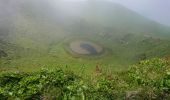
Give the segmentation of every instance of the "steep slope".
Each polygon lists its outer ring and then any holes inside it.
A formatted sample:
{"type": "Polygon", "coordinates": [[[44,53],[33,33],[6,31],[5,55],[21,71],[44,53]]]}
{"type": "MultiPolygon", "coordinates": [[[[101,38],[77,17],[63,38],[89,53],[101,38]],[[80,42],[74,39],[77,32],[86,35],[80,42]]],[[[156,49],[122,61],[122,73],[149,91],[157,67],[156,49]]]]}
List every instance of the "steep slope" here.
{"type": "Polygon", "coordinates": [[[59,12],[65,12],[63,16],[63,14],[59,14],[60,18],[64,18],[59,20],[62,21],[64,20],[63,24],[64,23],[71,24],[70,26],[72,29],[72,22],[74,26],[75,25],[74,29],[80,28],[85,30],[89,30],[89,27],[92,32],[93,32],[95,28],[95,31],[98,30],[107,28],[112,30],[112,32],[129,33],[133,33],[138,34],[142,33],[143,34],[147,34],[149,33],[155,35],[153,34],[160,35],[166,35],[168,34],[170,30],[167,28],[170,28],[159,24],[140,15],[118,4],[112,3],[113,2],[103,1],[104,0],[97,1],[93,0],[93,3],[92,1],[84,2],[78,2],[74,3],[70,2],[60,2],[61,7],[56,8],[62,10],[59,12]]]}
{"type": "Polygon", "coordinates": [[[10,68],[13,67],[19,70],[25,70],[23,71],[31,70],[31,71],[40,69],[41,66],[45,66],[50,68],[54,68],[59,65],[66,66],[66,65],[75,66],[71,68],[78,70],[80,66],[85,65],[87,70],[93,69],[96,65],[107,66],[112,69],[125,69],[130,64],[137,62],[142,59],[146,59],[154,57],[164,57],[170,54],[170,31],[168,27],[161,25],[142,16],[118,4],[113,3],[106,1],[101,0],[101,1],[73,2],[68,2],[60,0],[59,1],[47,0],[9,0],[5,2],[0,1],[1,7],[5,8],[3,12],[0,16],[3,20],[0,19],[1,23],[0,24],[0,36],[3,40],[0,44],[1,59],[0,60],[0,67],[10,68]],[[68,40],[73,40],[79,38],[81,38],[94,41],[102,45],[106,49],[108,54],[102,57],[96,58],[88,58],[76,57],[71,55],[65,50],[65,46],[66,42],[71,42],[68,40]]]}
{"type": "MultiPolygon", "coordinates": [[[[42,25],[50,24],[52,26],[56,26],[73,33],[76,32],[78,33],[84,30],[86,35],[87,31],[87,30],[93,33],[97,31],[106,30],[110,29],[111,30],[113,34],[117,32],[118,33],[126,33],[143,34],[147,34],[160,35],[164,36],[168,34],[170,30],[169,31],[169,27],[164,26],[146,18],[118,4],[113,3],[108,1],[102,1],[104,0],[96,1],[96,0],[85,2],[73,2],[61,1],[57,1],[54,3],[54,1],[51,1],[53,4],[50,4],[50,1],[45,1],[43,0],[41,2],[38,0],[34,0],[36,1],[25,1],[24,4],[20,5],[20,14],[27,20],[31,20],[42,25]]],[[[51,27],[46,26],[49,28],[51,27]]],[[[57,27],[52,27],[55,28],[57,27]]]]}

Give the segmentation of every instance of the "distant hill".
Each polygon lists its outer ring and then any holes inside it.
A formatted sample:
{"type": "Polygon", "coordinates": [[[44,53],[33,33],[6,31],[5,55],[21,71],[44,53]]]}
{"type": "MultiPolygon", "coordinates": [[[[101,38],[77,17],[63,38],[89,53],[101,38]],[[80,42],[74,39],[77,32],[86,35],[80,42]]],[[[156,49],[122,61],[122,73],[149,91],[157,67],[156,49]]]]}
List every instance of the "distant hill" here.
{"type": "Polygon", "coordinates": [[[75,70],[76,68],[83,64],[87,64],[89,69],[95,67],[96,64],[108,65],[112,68],[126,68],[130,64],[137,62],[137,61],[154,57],[165,57],[170,54],[170,27],[165,26],[146,18],[135,12],[130,10],[122,5],[107,1],[101,0],[96,0],[83,2],[81,1],[75,2],[71,2],[59,0],[58,1],[50,0],[7,0],[5,1],[0,1],[0,10],[0,51],[1,53],[0,66],[6,66],[9,68],[19,66],[18,70],[19,69],[24,70],[35,70],[40,68],[36,66],[43,66],[52,67],[57,64],[75,66],[75,70]],[[66,52],[64,47],[67,41],[76,39],[81,38],[94,41],[100,44],[110,53],[102,58],[100,58],[92,60],[88,58],[75,57],[66,52]]]}
{"type": "Polygon", "coordinates": [[[133,11],[132,11],[125,7],[119,4],[113,3],[108,1],[100,0],[101,1],[95,0],[91,0],[93,1],[81,2],[75,2],[59,1],[52,5],[54,6],[49,5],[48,7],[48,3],[43,4],[35,5],[30,4],[28,7],[30,7],[29,11],[22,10],[28,14],[31,12],[34,16],[31,17],[35,18],[36,15],[38,19],[42,18],[42,22],[44,17],[44,19],[48,18],[53,19],[54,22],[60,26],[63,25],[62,28],[66,29],[70,32],[71,29],[74,32],[80,32],[79,30],[84,31],[85,34],[87,30],[93,32],[97,30],[101,31],[102,30],[111,30],[112,32],[129,33],[140,34],[138,33],[146,34],[167,35],[170,31],[169,27],[162,25],[151,20],[146,18],[143,16],[133,11]],[[42,11],[43,7],[45,7],[46,8],[42,11]]]}
{"type": "Polygon", "coordinates": [[[18,26],[10,26],[10,24],[14,23],[14,25],[18,22],[14,21],[18,18],[18,16],[22,17],[24,20],[38,23],[45,26],[47,24],[53,26],[58,26],[63,29],[67,31],[73,33],[75,32],[80,33],[78,32],[86,33],[90,32],[93,33],[97,31],[101,32],[101,31],[105,30],[106,31],[110,30],[113,34],[116,33],[124,33],[145,34],[154,34],[161,36],[165,35],[167,36],[168,35],[170,31],[169,27],[160,24],[146,18],[135,12],[130,10],[119,4],[114,3],[112,2],[101,0],[95,0],[83,2],[84,1],[74,2],[62,1],[60,0],[55,2],[51,0],[48,1],[44,0],[38,1],[40,0],[25,0],[21,1],[14,0],[10,0],[6,1],[1,1],[1,5],[3,9],[0,16],[3,21],[0,28],[1,28],[1,34],[8,33],[3,31],[9,31],[5,26],[14,28],[18,26]],[[3,5],[8,5],[6,6],[3,5]]]}

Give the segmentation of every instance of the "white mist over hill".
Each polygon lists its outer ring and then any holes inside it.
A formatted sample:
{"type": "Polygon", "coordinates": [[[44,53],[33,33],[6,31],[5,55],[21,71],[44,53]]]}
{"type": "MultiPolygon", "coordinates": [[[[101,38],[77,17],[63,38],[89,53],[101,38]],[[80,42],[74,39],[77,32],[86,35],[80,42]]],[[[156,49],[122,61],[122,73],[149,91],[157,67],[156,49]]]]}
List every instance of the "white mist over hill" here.
{"type": "Polygon", "coordinates": [[[133,10],[143,15],[144,16],[156,21],[162,24],[170,26],[170,12],[169,14],[170,8],[170,1],[168,0],[111,0],[109,1],[113,1],[121,4],[132,10],[133,10]]]}
{"type": "Polygon", "coordinates": [[[170,55],[170,28],[160,24],[143,16],[135,11],[130,9],[122,4],[116,3],[112,1],[102,0],[91,0],[85,1],[79,0],[75,1],[57,0],[0,0],[0,67],[4,70],[14,69],[24,71],[35,71],[40,69],[44,66],[50,69],[58,67],[63,67],[68,65],[71,69],[79,70],[82,65],[89,74],[94,68],[95,70],[96,65],[99,65],[115,71],[120,70],[126,70],[128,66],[137,62],[141,60],[148,59],[155,57],[165,57],[170,55]]]}
{"type": "MultiPolygon", "coordinates": [[[[137,12],[138,13],[139,13],[144,16],[151,19],[152,20],[156,21],[162,24],[170,26],[170,15],[169,10],[170,12],[170,1],[168,0],[163,0],[165,1],[159,0],[102,0],[105,1],[109,1],[113,2],[112,1],[120,4],[132,10],[137,12]]],[[[60,0],[63,1],[73,2],[88,1],[95,1],[93,0],[60,0]]],[[[96,0],[99,1],[103,1],[101,0],[96,0]]]]}

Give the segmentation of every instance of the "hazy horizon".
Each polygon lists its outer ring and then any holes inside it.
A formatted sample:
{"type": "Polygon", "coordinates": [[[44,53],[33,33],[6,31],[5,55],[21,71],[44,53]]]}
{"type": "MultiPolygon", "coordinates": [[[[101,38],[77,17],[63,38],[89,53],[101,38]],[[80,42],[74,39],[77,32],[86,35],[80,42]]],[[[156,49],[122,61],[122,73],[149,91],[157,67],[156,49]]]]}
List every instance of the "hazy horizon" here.
{"type": "Polygon", "coordinates": [[[157,0],[111,0],[113,1],[121,4],[128,8],[137,12],[146,17],[156,21],[162,24],[170,26],[170,12],[169,14],[170,8],[170,1],[166,0],[167,1],[157,0]]]}

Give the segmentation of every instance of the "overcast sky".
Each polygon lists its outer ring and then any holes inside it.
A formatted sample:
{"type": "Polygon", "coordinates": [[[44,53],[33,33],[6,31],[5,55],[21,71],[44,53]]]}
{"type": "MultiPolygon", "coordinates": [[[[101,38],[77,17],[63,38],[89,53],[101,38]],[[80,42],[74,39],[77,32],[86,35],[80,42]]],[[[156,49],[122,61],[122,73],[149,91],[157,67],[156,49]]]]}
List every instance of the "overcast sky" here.
{"type": "MultiPolygon", "coordinates": [[[[108,1],[113,1],[121,4],[127,7],[128,8],[133,10],[143,15],[144,16],[145,16],[162,24],[164,24],[170,26],[170,0],[110,0],[108,1]]],[[[87,1],[85,0],[64,0],[67,1],[87,1]]]]}
{"type": "Polygon", "coordinates": [[[155,20],[160,23],[170,26],[170,0],[111,0],[117,2],[133,10],[134,10],[139,13],[151,19],[155,20]]]}

